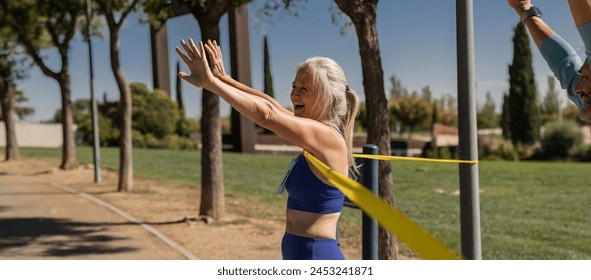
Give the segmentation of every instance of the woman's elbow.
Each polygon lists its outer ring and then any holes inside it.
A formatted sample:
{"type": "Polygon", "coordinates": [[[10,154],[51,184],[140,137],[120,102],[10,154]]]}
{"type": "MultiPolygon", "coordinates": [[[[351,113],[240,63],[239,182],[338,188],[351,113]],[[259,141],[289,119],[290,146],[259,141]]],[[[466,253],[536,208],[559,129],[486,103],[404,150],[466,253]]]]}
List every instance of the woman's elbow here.
{"type": "Polygon", "coordinates": [[[265,127],[263,128],[271,129],[277,121],[277,116],[279,112],[270,104],[265,103],[265,104],[260,106],[258,110],[258,114],[256,114],[256,119],[252,120],[260,126],[265,127]]]}

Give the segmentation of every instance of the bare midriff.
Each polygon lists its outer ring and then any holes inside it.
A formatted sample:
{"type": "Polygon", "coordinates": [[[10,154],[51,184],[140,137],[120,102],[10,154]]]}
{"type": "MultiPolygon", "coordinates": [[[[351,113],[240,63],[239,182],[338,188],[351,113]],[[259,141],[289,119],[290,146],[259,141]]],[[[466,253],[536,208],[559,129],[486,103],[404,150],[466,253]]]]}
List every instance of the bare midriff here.
{"type": "Polygon", "coordinates": [[[337,223],[341,212],[327,214],[323,214],[287,209],[286,212],[286,232],[295,235],[312,238],[325,238],[336,239],[336,231],[337,223]]]}

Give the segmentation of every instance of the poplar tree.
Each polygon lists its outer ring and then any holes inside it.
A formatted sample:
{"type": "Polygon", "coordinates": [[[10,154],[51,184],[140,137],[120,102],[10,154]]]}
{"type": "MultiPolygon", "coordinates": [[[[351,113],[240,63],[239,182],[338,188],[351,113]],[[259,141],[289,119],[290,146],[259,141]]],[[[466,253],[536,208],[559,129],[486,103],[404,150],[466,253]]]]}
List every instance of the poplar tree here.
{"type": "Polygon", "coordinates": [[[514,145],[520,143],[524,145],[530,145],[539,139],[540,115],[537,92],[532,64],[532,55],[530,47],[530,41],[524,25],[520,21],[515,29],[515,34],[513,38],[514,54],[513,61],[509,68],[509,107],[511,139],[514,145]]]}
{"type": "Polygon", "coordinates": [[[267,36],[264,36],[264,92],[271,97],[274,98],[274,93],[273,82],[270,63],[270,59],[268,43],[267,36]]]}
{"type": "MultiPolygon", "coordinates": [[[[184,119],[185,117],[185,112],[183,99],[182,90],[182,83],[181,79],[179,75],[176,75],[176,99],[179,111],[181,115],[181,118],[184,119]]],[[[177,59],[176,66],[176,73],[180,73],[180,63],[177,59]]]]}
{"type": "Polygon", "coordinates": [[[509,109],[509,97],[508,93],[505,92],[503,95],[502,114],[501,112],[500,124],[502,131],[503,138],[507,140],[511,139],[511,134],[510,121],[511,119],[509,109]]]}
{"type": "MultiPolygon", "coordinates": [[[[265,93],[271,97],[274,98],[274,92],[272,76],[270,63],[270,59],[268,43],[267,36],[264,36],[264,89],[264,93],[265,93]]],[[[263,129],[263,133],[266,134],[272,134],[273,132],[267,129],[263,129]]]]}

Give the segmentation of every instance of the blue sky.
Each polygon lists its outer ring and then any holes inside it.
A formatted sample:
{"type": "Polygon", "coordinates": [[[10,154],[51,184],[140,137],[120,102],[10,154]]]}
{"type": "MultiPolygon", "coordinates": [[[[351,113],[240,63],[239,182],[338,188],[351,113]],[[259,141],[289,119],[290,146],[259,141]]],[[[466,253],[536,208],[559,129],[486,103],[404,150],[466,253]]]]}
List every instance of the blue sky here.
{"type": "MultiPolygon", "coordinates": [[[[455,14],[455,0],[381,0],[378,5],[378,32],[386,93],[390,88],[390,77],[395,74],[409,91],[419,90],[428,85],[436,98],[445,94],[457,96],[455,14]]],[[[339,33],[340,26],[331,22],[331,5],[336,9],[331,0],[319,0],[309,1],[298,9],[298,18],[279,12],[269,20],[263,22],[256,14],[264,0],[256,0],[249,6],[252,83],[255,88],[262,89],[263,35],[268,35],[275,95],[279,102],[285,106],[290,106],[289,93],[296,65],[311,56],[329,56],[341,65],[345,72],[350,86],[364,99],[361,68],[357,38],[353,29],[348,30],[344,36],[339,33]]],[[[474,0],[475,64],[477,88],[477,100],[481,105],[487,91],[491,92],[499,111],[503,93],[508,90],[508,66],[512,60],[512,36],[519,17],[508,7],[505,0],[474,0]]],[[[126,26],[121,30],[121,64],[129,82],[142,82],[152,87],[151,63],[148,26],[139,23],[139,15],[128,18],[126,26]]],[[[50,119],[60,106],[59,86],[55,81],[43,75],[36,66],[31,69],[29,78],[17,85],[30,100],[26,105],[34,107],[37,113],[24,121],[32,122],[50,119]]],[[[545,21],[560,35],[574,46],[580,54],[584,53],[583,44],[574,26],[566,1],[539,0],[534,3],[542,10],[545,21]]],[[[119,100],[119,95],[110,67],[108,53],[108,40],[94,39],[95,82],[94,87],[97,98],[102,99],[105,93],[109,100],[119,100]]],[[[70,53],[71,57],[72,99],[90,98],[87,45],[78,35],[73,41],[70,53]]],[[[172,91],[175,84],[175,64],[178,59],[174,50],[181,38],[200,38],[198,26],[191,14],[168,20],[168,35],[172,91]]],[[[201,91],[183,82],[184,103],[188,117],[199,118],[201,111],[201,91]]],[[[532,42],[533,60],[539,95],[543,97],[547,89],[547,76],[553,75],[532,42]]],[[[223,17],[221,24],[222,37],[221,42],[226,61],[229,57],[227,18],[223,17]]],[[[49,66],[56,70],[60,63],[54,51],[46,51],[49,66]]],[[[223,103],[221,110],[222,115],[228,115],[229,107],[223,103]]],[[[570,101],[563,97],[563,104],[570,101]]],[[[230,68],[227,60],[226,70],[230,68]]]]}

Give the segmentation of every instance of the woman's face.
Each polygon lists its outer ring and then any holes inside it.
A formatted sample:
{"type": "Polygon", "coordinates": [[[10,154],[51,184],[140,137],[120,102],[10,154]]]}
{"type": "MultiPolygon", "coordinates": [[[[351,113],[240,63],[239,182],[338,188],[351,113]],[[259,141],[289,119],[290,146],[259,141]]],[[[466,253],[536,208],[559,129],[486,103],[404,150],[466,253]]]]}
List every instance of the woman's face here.
{"type": "Polygon", "coordinates": [[[290,97],[294,108],[294,112],[295,116],[315,119],[320,121],[320,117],[322,114],[323,100],[319,97],[319,93],[313,82],[313,76],[307,71],[298,71],[292,84],[292,88],[290,97]]]}

